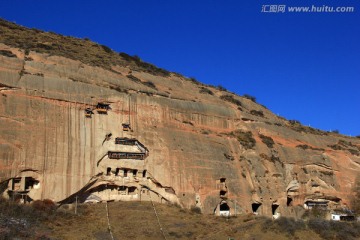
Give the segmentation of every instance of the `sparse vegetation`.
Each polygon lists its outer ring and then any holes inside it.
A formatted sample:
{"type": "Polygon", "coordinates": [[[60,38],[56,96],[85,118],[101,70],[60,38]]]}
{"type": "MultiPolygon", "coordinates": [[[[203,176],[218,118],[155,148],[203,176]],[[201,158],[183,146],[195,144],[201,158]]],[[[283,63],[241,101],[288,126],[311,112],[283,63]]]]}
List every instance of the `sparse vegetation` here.
{"type": "Polygon", "coordinates": [[[270,231],[274,231],[280,233],[284,233],[289,237],[293,238],[295,236],[295,232],[298,231],[303,230],[306,228],[305,223],[303,220],[296,220],[292,218],[281,217],[275,221],[273,221],[270,219],[266,219],[266,221],[264,221],[262,225],[262,229],[266,232],[270,230],[270,231]]]}
{"type": "MultiPolygon", "coordinates": [[[[55,209],[55,204],[50,200],[39,201],[41,200],[34,201],[31,205],[20,205],[16,203],[0,198],[0,239],[35,239],[35,237],[43,239],[47,239],[44,234],[41,234],[38,225],[46,221],[50,222],[54,220],[56,216],[55,209]]],[[[56,214],[60,217],[64,215],[60,213],[56,214]]]]}
{"type": "Polygon", "coordinates": [[[324,171],[320,170],[319,172],[324,175],[327,176],[333,176],[334,175],[333,171],[324,171]]]}
{"type": "Polygon", "coordinates": [[[138,78],[131,74],[128,74],[127,77],[128,78],[133,81],[139,83],[143,82],[138,78]]]}
{"type": "Polygon", "coordinates": [[[297,120],[290,120],[288,121],[291,125],[295,125],[300,124],[301,126],[301,122],[297,120]]]}
{"type": "Polygon", "coordinates": [[[227,89],[220,85],[219,84],[216,88],[221,91],[227,91],[227,89]]]}
{"type": "Polygon", "coordinates": [[[360,216],[360,176],[359,174],[355,180],[355,184],[353,186],[353,190],[354,194],[352,199],[351,200],[351,207],[353,211],[354,211],[357,216],[360,216]]]}
{"type": "Polygon", "coordinates": [[[143,82],[141,83],[155,90],[157,90],[157,89],[154,83],[150,81],[145,81],[147,82],[143,82]]]}
{"type": "Polygon", "coordinates": [[[298,145],[295,147],[300,148],[304,150],[308,150],[306,149],[321,151],[325,151],[325,149],[321,148],[315,148],[311,146],[304,144],[300,144],[302,145],[298,145]]]}
{"type": "Polygon", "coordinates": [[[202,129],[201,132],[202,134],[207,135],[211,133],[209,132],[211,131],[202,129]]]}
{"type": "Polygon", "coordinates": [[[103,49],[104,51],[108,53],[112,53],[113,51],[108,47],[104,45],[100,45],[103,49]]]}
{"type": "Polygon", "coordinates": [[[200,208],[196,206],[192,206],[190,210],[192,213],[201,214],[202,213],[201,208],[200,208]]]}
{"type": "Polygon", "coordinates": [[[194,77],[190,77],[189,80],[195,84],[197,85],[201,85],[201,83],[194,77]]]}
{"type": "Polygon", "coordinates": [[[309,228],[310,229],[317,233],[324,239],[350,240],[352,240],[359,239],[360,235],[360,224],[357,222],[347,223],[349,222],[342,222],[328,221],[317,218],[313,218],[315,219],[310,219],[307,224],[309,228]]]}
{"type": "Polygon", "coordinates": [[[183,121],[182,122],[182,123],[187,124],[193,126],[195,125],[191,122],[186,120],[185,120],[183,121]]]}
{"type": "MultiPolygon", "coordinates": [[[[201,214],[201,208],[193,206],[188,210],[175,205],[160,204],[154,203],[164,232],[169,238],[190,239],[226,239],[230,238],[239,239],[247,239],[247,235],[259,239],[294,239],[317,238],[315,232],[325,239],[355,239],[359,237],[360,228],[359,223],[330,222],[318,219],[310,219],[308,223],[301,220],[295,220],[291,218],[280,218],[275,221],[265,217],[256,217],[251,214],[243,214],[229,218],[217,217],[213,215],[201,214]],[[304,231],[306,231],[306,235],[302,235],[304,231]]],[[[39,210],[27,205],[19,205],[5,201],[0,203],[0,239],[110,239],[105,211],[104,203],[90,205],[80,204],[78,216],[66,205],[55,211],[39,210]]],[[[112,202],[108,204],[110,214],[109,218],[114,239],[161,239],[162,236],[151,202],[112,202]]],[[[241,176],[246,177],[245,173],[241,176]]]]}
{"type": "Polygon", "coordinates": [[[199,93],[205,94],[214,95],[214,94],[210,89],[203,87],[199,90],[199,93]]]}
{"type": "Polygon", "coordinates": [[[18,57],[10,51],[8,50],[0,50],[0,55],[8,57],[16,57],[14,58],[18,57]]]}
{"type": "Polygon", "coordinates": [[[135,56],[133,57],[124,53],[117,54],[108,47],[104,45],[100,45],[91,41],[73,37],[66,37],[54,33],[41,31],[36,29],[32,29],[17,25],[13,23],[0,19],[0,42],[1,42],[7,45],[25,50],[26,56],[31,51],[35,51],[41,53],[46,53],[53,55],[61,56],[80,61],[88,65],[101,67],[110,70],[113,65],[127,66],[131,69],[150,73],[154,75],[166,77],[170,75],[170,72],[146,62],[141,61],[141,59],[135,56]]]}
{"type": "Polygon", "coordinates": [[[224,153],[225,158],[232,161],[234,160],[234,157],[233,156],[226,153],[224,153]]]}
{"type": "Polygon", "coordinates": [[[244,94],[243,97],[248,99],[254,102],[255,104],[256,102],[256,97],[252,96],[248,94],[244,94]]]}
{"type": "Polygon", "coordinates": [[[222,95],[220,98],[223,100],[227,101],[236,105],[240,107],[242,106],[242,104],[240,100],[236,99],[231,95],[225,94],[227,95],[222,95]]]}
{"type": "MultiPolygon", "coordinates": [[[[295,120],[289,120],[288,123],[288,127],[293,130],[298,132],[302,132],[307,133],[318,135],[328,135],[328,133],[324,131],[310,127],[304,126],[299,122],[301,121],[295,120]]],[[[277,117],[280,118],[282,117],[277,117]]],[[[286,120],[285,118],[284,120],[286,120]]]]}
{"type": "Polygon", "coordinates": [[[259,110],[251,110],[250,113],[251,114],[255,116],[264,117],[264,115],[263,111],[259,110]]]}
{"type": "Polygon", "coordinates": [[[269,219],[265,219],[262,224],[262,231],[267,232],[285,233],[288,238],[295,239],[301,239],[295,234],[301,231],[313,231],[317,233],[323,239],[348,240],[354,240],[360,238],[360,224],[356,222],[349,223],[345,222],[328,221],[318,218],[313,218],[306,222],[302,220],[296,220],[292,218],[281,217],[275,221],[269,219]]]}
{"type": "Polygon", "coordinates": [[[259,156],[264,159],[273,163],[276,164],[276,162],[279,162],[283,167],[284,163],[280,161],[280,158],[272,154],[271,156],[266,155],[265,153],[261,153],[259,156]]]}
{"type": "Polygon", "coordinates": [[[344,140],[339,140],[338,143],[332,145],[328,145],[328,147],[332,148],[334,150],[346,150],[352,154],[353,155],[360,156],[360,146],[355,146],[357,145],[352,144],[352,142],[348,142],[344,140]]]}
{"type": "Polygon", "coordinates": [[[253,137],[253,135],[251,131],[247,131],[238,130],[231,132],[230,135],[236,137],[240,144],[246,149],[252,149],[254,148],[256,144],[256,140],[253,137]]]}
{"type": "Polygon", "coordinates": [[[268,148],[273,148],[273,147],[275,143],[272,138],[261,134],[259,134],[259,136],[264,144],[266,144],[268,148]]]}

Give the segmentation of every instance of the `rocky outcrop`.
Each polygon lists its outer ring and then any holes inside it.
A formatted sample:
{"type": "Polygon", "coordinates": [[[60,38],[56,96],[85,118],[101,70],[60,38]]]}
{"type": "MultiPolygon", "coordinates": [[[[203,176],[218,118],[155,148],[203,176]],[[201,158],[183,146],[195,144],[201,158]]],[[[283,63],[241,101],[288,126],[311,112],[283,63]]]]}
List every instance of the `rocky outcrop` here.
{"type": "Polygon", "coordinates": [[[259,214],[296,216],[298,207],[321,203],[333,208],[350,203],[354,180],[360,171],[360,140],[303,126],[295,121],[287,121],[249,99],[189,80],[176,74],[155,75],[129,64],[116,64],[108,68],[86,64],[77,59],[15,47],[7,42],[0,44],[0,179],[3,184],[3,196],[27,200],[48,198],[60,202],[73,201],[76,197],[82,201],[121,200],[149,200],[174,202],[188,208],[195,206],[202,208],[204,213],[223,212],[228,208],[231,213],[249,213],[255,211],[259,214]],[[116,144],[115,138],[135,139],[140,144],[116,144]],[[110,108],[104,112],[97,111],[97,103],[108,103],[110,108]],[[123,129],[123,123],[128,124],[131,129],[123,129]],[[86,115],[85,109],[90,109],[93,114],[86,115]],[[109,152],[118,153],[111,158],[109,152]],[[144,153],[143,158],[133,156],[144,153]]]}

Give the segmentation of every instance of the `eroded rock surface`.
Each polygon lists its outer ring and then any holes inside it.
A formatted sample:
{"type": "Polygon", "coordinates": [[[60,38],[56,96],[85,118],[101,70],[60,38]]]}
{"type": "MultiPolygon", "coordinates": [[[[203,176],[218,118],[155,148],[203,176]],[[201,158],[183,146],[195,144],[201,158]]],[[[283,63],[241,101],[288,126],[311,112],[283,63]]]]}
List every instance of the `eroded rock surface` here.
{"type": "Polygon", "coordinates": [[[360,140],[333,133],[324,132],[278,117],[262,106],[248,99],[211,87],[202,85],[173,73],[166,76],[155,75],[122,65],[115,65],[109,69],[85,64],[77,60],[24,49],[0,43],[0,179],[3,184],[3,195],[7,197],[20,198],[26,201],[48,198],[59,202],[74,201],[76,197],[82,201],[121,200],[141,200],[170,201],[188,208],[195,206],[202,208],[204,213],[223,212],[230,208],[230,214],[255,212],[266,215],[297,216],[297,206],[310,207],[317,204],[324,204],[333,208],[350,203],[354,180],[360,171],[360,140]],[[116,144],[115,139],[135,139],[139,144],[116,144]],[[108,103],[111,108],[103,112],[96,110],[97,103],[108,103]],[[85,109],[90,109],[93,113],[86,117],[85,109]],[[133,153],[140,154],[144,153],[144,157],[134,157],[133,153]],[[128,124],[131,129],[124,129],[123,123],[128,124]]]}

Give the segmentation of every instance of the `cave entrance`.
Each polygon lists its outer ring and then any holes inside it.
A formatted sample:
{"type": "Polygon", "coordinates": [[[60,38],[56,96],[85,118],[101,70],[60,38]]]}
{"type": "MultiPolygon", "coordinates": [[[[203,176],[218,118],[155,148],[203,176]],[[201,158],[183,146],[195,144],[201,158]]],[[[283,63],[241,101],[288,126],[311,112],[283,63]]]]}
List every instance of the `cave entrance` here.
{"type": "Polygon", "coordinates": [[[252,210],[254,214],[258,214],[258,211],[260,207],[262,204],[260,203],[252,203],[252,210]]]}
{"type": "Polygon", "coordinates": [[[273,217],[275,215],[277,215],[277,210],[279,206],[278,204],[272,204],[272,213],[273,217]]]}
{"type": "Polygon", "coordinates": [[[109,166],[107,169],[106,175],[109,176],[111,175],[111,168],[109,166]]]}
{"type": "Polygon", "coordinates": [[[135,187],[131,186],[133,187],[128,187],[128,195],[136,195],[137,193],[137,187],[135,187]]]}
{"type": "Polygon", "coordinates": [[[293,199],[289,197],[287,197],[287,206],[292,206],[292,203],[293,199]]]}
{"type": "Polygon", "coordinates": [[[229,205],[225,202],[221,202],[219,206],[219,215],[222,216],[229,216],[230,214],[230,209],[229,205]]]}
{"type": "Polygon", "coordinates": [[[278,212],[277,211],[277,210],[279,206],[279,204],[272,204],[272,215],[273,219],[278,219],[280,217],[280,213],[278,212]]]}

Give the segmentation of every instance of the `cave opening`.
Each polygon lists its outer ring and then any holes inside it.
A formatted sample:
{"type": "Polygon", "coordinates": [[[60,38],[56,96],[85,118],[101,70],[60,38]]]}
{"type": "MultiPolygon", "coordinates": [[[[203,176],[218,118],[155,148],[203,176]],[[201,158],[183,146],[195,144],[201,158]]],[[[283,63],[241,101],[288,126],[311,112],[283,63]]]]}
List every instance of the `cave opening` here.
{"type": "Polygon", "coordinates": [[[39,182],[39,181],[31,177],[25,177],[25,190],[33,189],[34,187],[38,186],[39,182]]]}
{"type": "Polygon", "coordinates": [[[276,210],[278,209],[279,205],[277,204],[272,204],[272,215],[276,215],[277,214],[276,210]]]}
{"type": "Polygon", "coordinates": [[[224,202],[220,204],[220,211],[230,211],[230,208],[226,202],[224,202]]]}
{"type": "Polygon", "coordinates": [[[252,209],[253,213],[257,213],[257,210],[258,212],[260,205],[261,207],[261,203],[252,203],[252,209]]]}
{"type": "Polygon", "coordinates": [[[292,203],[293,199],[289,197],[287,197],[287,206],[292,206],[292,203]]]}

